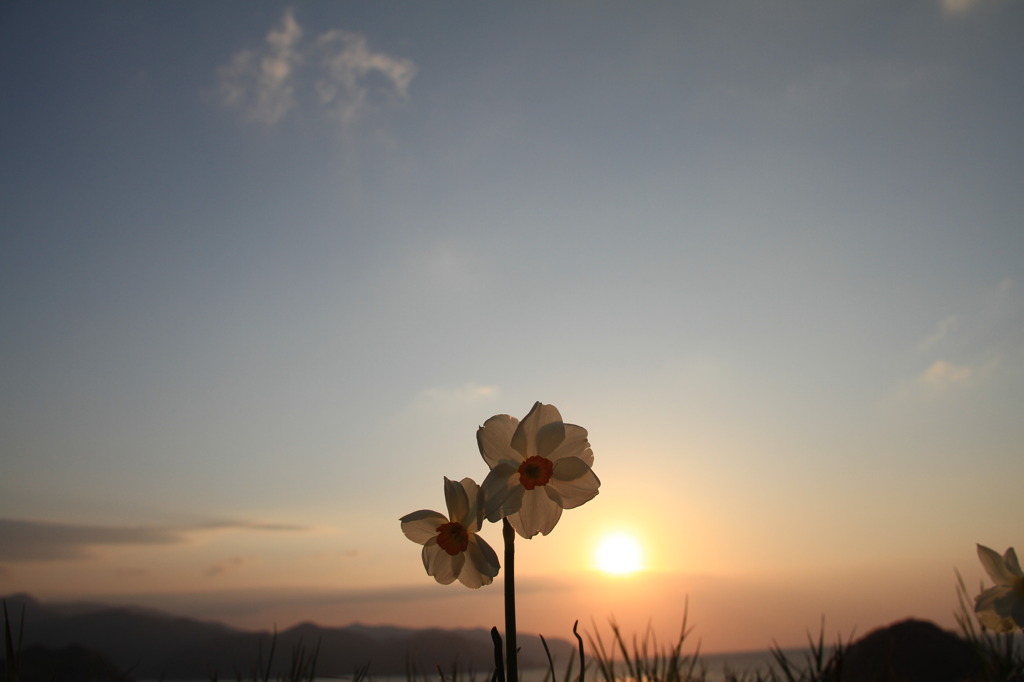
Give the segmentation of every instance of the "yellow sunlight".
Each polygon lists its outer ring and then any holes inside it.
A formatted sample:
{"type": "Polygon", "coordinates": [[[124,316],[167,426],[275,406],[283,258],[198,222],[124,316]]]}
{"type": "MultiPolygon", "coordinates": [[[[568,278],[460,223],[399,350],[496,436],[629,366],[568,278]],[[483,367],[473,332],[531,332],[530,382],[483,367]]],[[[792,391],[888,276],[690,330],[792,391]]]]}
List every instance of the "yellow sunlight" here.
{"type": "Polygon", "coordinates": [[[610,574],[623,575],[635,572],[642,568],[642,550],[634,536],[625,532],[616,532],[604,536],[599,543],[595,552],[595,562],[597,569],[610,574]]]}

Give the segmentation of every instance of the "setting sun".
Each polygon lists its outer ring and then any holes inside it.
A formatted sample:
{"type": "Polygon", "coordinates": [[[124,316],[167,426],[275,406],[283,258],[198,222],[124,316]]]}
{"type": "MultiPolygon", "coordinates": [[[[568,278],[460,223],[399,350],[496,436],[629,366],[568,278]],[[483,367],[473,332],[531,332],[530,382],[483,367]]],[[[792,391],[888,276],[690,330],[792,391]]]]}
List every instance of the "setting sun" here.
{"type": "Polygon", "coordinates": [[[595,562],[598,569],[607,573],[620,575],[632,573],[642,568],[642,552],[639,544],[632,535],[622,532],[606,535],[599,543],[595,553],[595,562]]]}

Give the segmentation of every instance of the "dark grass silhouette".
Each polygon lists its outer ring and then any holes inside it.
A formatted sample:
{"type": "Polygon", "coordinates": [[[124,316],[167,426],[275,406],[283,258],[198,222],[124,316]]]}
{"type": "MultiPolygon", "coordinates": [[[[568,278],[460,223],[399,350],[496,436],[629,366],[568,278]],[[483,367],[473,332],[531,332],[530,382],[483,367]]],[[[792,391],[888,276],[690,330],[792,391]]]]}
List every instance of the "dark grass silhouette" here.
{"type": "MultiPolygon", "coordinates": [[[[488,678],[493,668],[490,634],[484,629],[417,629],[355,625],[331,629],[307,622],[280,632],[251,632],[142,609],[89,606],[50,607],[21,594],[3,600],[12,615],[4,634],[11,639],[11,655],[5,655],[6,679],[13,680],[18,659],[16,649],[37,645],[53,651],[74,645],[101,653],[121,671],[128,671],[137,679],[189,680],[208,679],[214,672],[222,679],[291,679],[298,666],[308,671],[314,658],[318,675],[350,675],[362,668],[372,675],[436,675],[436,666],[488,678]],[[25,613],[24,625],[18,626],[17,613],[25,613]]],[[[521,657],[529,668],[548,665],[540,639],[535,636],[522,643],[521,657]]],[[[566,640],[556,639],[547,642],[556,657],[564,661],[575,648],[566,640]]]]}
{"type": "MultiPolygon", "coordinates": [[[[101,629],[108,623],[80,609],[62,614],[47,609],[27,597],[15,597],[11,611],[4,599],[4,669],[7,682],[59,681],[126,682],[131,679],[189,679],[309,682],[317,675],[341,676],[362,682],[376,675],[403,674],[409,682],[487,682],[494,672],[493,642],[486,631],[413,630],[391,627],[322,628],[308,623],[280,633],[245,633],[223,626],[128,609],[109,610],[112,632],[94,632],[96,642],[127,634],[125,623],[157,625],[156,630],[134,632],[129,640],[155,655],[159,645],[176,647],[155,659],[174,670],[158,670],[142,662],[138,651],[120,660],[85,642],[44,643],[47,632],[71,638],[68,621],[101,629]],[[390,667],[374,670],[373,655],[392,661],[390,667]],[[166,638],[180,636],[190,644],[184,648],[166,638]],[[345,658],[358,649],[359,659],[345,658]],[[427,659],[413,659],[413,653],[425,655],[427,659]],[[70,671],[88,671],[84,677],[70,671]]],[[[909,619],[873,631],[853,643],[826,646],[824,621],[817,639],[808,634],[808,647],[802,655],[773,648],[774,661],[763,669],[712,675],[700,657],[699,642],[689,654],[690,632],[685,611],[679,637],[668,644],[659,643],[651,629],[629,638],[612,620],[608,644],[596,626],[589,634],[584,668],[577,663],[583,655],[582,637],[578,649],[566,641],[523,636],[519,642],[525,647],[536,641],[537,654],[526,667],[548,669],[543,682],[649,682],[708,682],[714,679],[741,682],[1024,682],[1024,645],[1019,634],[995,635],[978,626],[961,580],[959,621],[963,638],[925,621],[909,619]]]]}
{"type": "Polygon", "coordinates": [[[80,646],[71,646],[55,649],[34,645],[21,650],[18,660],[19,682],[128,682],[132,679],[119,669],[102,654],[80,646]]]}

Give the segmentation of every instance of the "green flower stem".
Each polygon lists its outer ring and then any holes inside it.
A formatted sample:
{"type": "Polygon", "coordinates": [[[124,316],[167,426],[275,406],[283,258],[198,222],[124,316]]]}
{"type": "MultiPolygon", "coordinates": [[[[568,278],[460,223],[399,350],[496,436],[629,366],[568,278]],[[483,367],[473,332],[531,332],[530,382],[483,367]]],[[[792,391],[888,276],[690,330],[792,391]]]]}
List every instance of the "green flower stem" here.
{"type": "Polygon", "coordinates": [[[518,682],[517,649],[514,574],[515,532],[506,517],[503,521],[504,559],[504,570],[506,649],[506,682],[518,682]]]}

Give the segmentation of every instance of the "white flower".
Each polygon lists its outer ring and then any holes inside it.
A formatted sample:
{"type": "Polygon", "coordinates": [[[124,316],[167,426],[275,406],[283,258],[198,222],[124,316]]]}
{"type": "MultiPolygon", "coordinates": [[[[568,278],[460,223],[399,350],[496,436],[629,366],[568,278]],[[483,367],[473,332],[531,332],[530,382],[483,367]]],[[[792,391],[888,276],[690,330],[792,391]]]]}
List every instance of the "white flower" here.
{"type": "Polygon", "coordinates": [[[977,548],[979,559],[995,586],[985,590],[975,599],[975,612],[986,627],[993,631],[1002,632],[1024,627],[1024,575],[1013,548],[1008,548],[1001,558],[994,550],[979,544],[977,548]]]}
{"type": "Polygon", "coordinates": [[[466,586],[474,589],[491,583],[501,568],[496,553],[477,533],[480,529],[482,521],[482,502],[477,484],[467,477],[456,483],[445,477],[444,487],[448,516],[432,510],[420,510],[403,516],[400,520],[403,533],[411,540],[423,545],[422,558],[427,574],[433,576],[441,584],[451,584],[456,578],[466,586]]]}
{"type": "Polygon", "coordinates": [[[522,422],[508,415],[497,415],[487,420],[477,433],[478,448],[491,470],[483,483],[486,517],[493,522],[505,516],[520,535],[529,539],[539,532],[546,535],[554,528],[563,510],[577,507],[597,496],[600,482],[592,470],[594,456],[587,438],[587,431],[581,427],[564,423],[557,408],[537,402],[522,422]]]}

